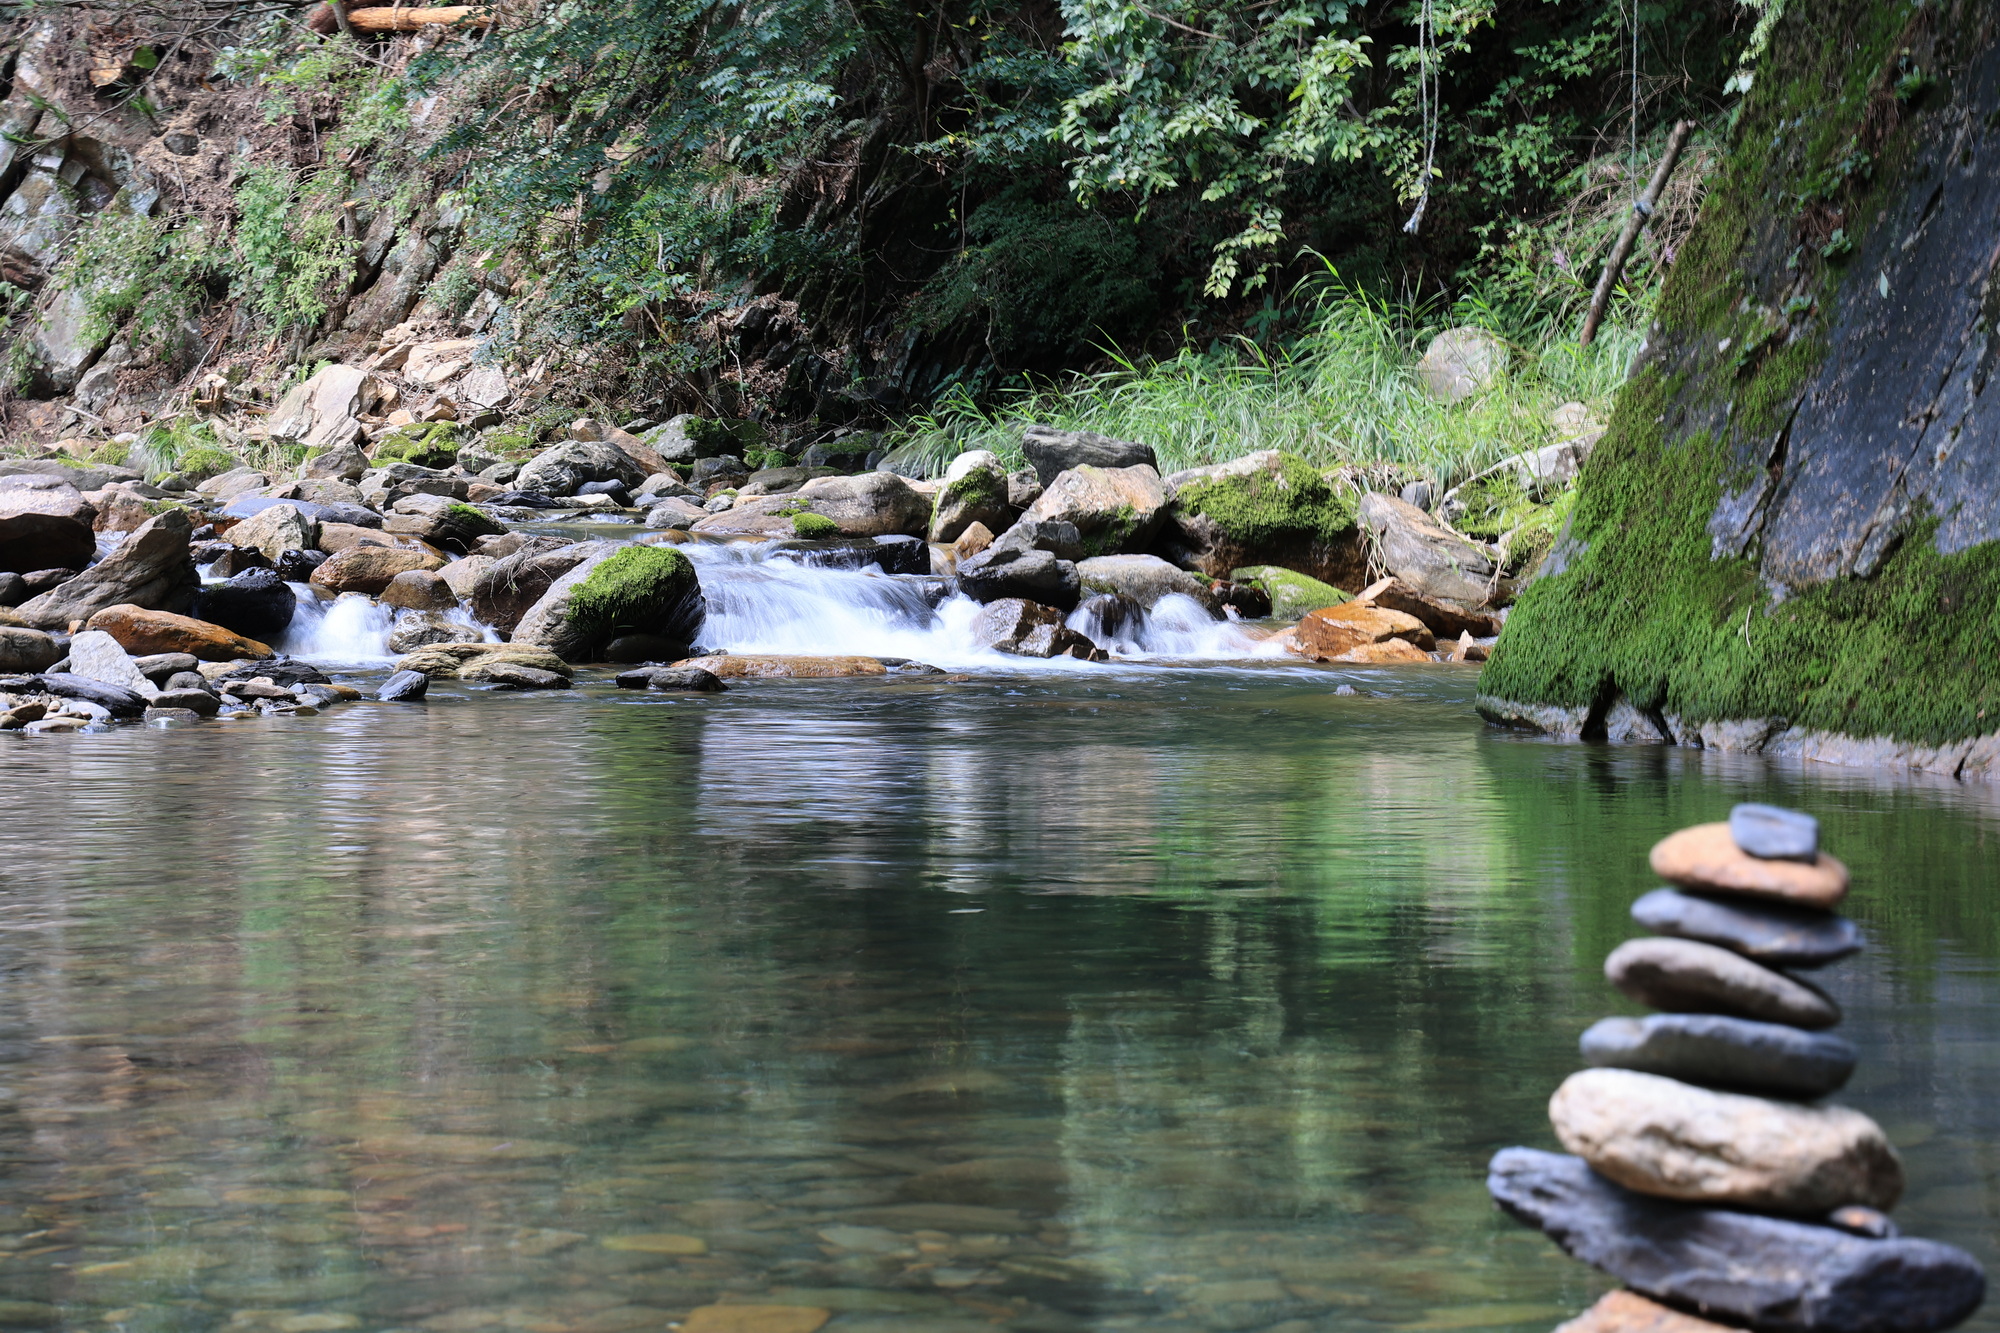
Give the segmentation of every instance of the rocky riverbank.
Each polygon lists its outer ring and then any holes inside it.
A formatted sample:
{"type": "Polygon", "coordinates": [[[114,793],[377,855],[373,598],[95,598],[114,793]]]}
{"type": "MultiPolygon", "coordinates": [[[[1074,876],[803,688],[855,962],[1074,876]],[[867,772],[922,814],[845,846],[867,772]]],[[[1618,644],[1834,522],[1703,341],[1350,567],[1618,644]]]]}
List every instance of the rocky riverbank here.
{"type": "Polygon", "coordinates": [[[505,689],[567,689],[579,663],[644,666],[631,680],[644,687],[714,689],[723,678],[927,671],[925,664],[841,652],[755,653],[713,638],[701,578],[685,551],[741,544],[811,567],[876,571],[907,586],[917,620],[956,596],[980,604],[968,631],[975,648],[1020,657],[1101,661],[1131,653],[1149,619],[1171,617],[1236,626],[1242,654],[1358,665],[1482,661],[1512,590],[1500,555],[1446,529],[1410,504],[1275,452],[1163,477],[1148,445],[1030,428],[1022,444],[1032,467],[1009,473],[991,452],[961,453],[938,480],[836,466],[868,460],[837,452],[751,469],[723,424],[685,417],[631,431],[580,419],[564,439],[513,462],[475,446],[411,462],[406,434],[369,425],[324,404],[335,366],[288,399],[292,430],[321,444],[291,477],[245,466],[147,481],[136,470],[59,453],[0,463],[0,726],[50,731],[137,718],[165,721],[321,709],[356,693],[279,650],[298,618],[352,603],[391,620],[385,648],[403,657],[382,696],[411,701],[438,675],[505,689]]]}

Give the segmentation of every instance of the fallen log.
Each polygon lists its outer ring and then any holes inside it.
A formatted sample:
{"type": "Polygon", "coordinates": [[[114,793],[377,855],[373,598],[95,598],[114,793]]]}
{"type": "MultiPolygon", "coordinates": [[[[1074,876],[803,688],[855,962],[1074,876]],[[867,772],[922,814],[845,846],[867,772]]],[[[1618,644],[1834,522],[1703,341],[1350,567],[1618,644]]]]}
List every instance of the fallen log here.
{"type": "MultiPolygon", "coordinates": [[[[350,29],[356,33],[412,32],[433,25],[482,24],[489,21],[488,11],[482,6],[444,6],[430,7],[377,6],[348,9],[346,15],[350,29]]],[[[321,4],[310,14],[306,27],[323,35],[335,31],[338,21],[336,12],[330,4],[321,4]]]]}

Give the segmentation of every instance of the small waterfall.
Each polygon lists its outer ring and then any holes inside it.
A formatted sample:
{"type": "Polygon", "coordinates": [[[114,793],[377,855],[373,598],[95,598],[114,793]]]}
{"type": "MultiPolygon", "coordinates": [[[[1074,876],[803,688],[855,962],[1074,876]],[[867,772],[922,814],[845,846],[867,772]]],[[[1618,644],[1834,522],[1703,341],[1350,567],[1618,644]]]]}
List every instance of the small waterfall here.
{"type": "MultiPolygon", "coordinates": [[[[722,545],[690,543],[678,548],[696,563],[709,613],[697,637],[705,647],[744,653],[904,657],[943,667],[1035,666],[1062,669],[1088,667],[1067,657],[1043,662],[1006,655],[978,646],[971,632],[980,604],[951,593],[947,581],[929,576],[886,575],[877,567],[838,569],[806,566],[767,546],[748,543],[722,545]]],[[[1069,617],[1068,624],[1119,658],[1237,660],[1275,654],[1232,622],[1215,620],[1191,597],[1165,597],[1149,612],[1138,609],[1120,625],[1103,625],[1083,607],[1069,617]]]]}
{"type": "Polygon", "coordinates": [[[327,602],[307,583],[289,583],[298,603],[291,624],[272,647],[301,659],[358,664],[390,660],[387,639],[394,625],[395,611],[360,593],[345,593],[327,602]]]}

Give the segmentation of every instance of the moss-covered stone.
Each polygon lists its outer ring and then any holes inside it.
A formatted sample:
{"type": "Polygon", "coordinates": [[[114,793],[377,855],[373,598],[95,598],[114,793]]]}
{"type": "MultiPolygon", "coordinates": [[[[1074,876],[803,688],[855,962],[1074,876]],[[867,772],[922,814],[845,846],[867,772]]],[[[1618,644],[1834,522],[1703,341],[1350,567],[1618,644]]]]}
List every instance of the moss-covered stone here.
{"type": "Polygon", "coordinates": [[[840,524],[829,518],[812,512],[802,512],[792,515],[791,520],[795,534],[800,538],[813,539],[826,539],[839,536],[841,532],[840,524]]]}
{"type": "Polygon", "coordinates": [[[200,482],[242,466],[241,460],[224,450],[214,447],[197,447],[184,452],[175,461],[173,468],[175,474],[192,483],[200,482]]]}
{"type": "Polygon", "coordinates": [[[1584,469],[1568,530],[1549,557],[1549,573],[1524,591],[1481,678],[1482,693],[1523,704],[1600,711],[1621,695],[1642,711],[1691,723],[1773,718],[1797,728],[1936,745],[2000,731],[2000,543],[1982,542],[1943,555],[1934,541],[1941,519],[1918,511],[1861,577],[1849,572],[1781,584],[1766,570],[1768,530],[1725,522],[1724,501],[1794,484],[1785,453],[1802,397],[1833,360],[1832,312],[1858,289],[1888,282],[1872,267],[1851,272],[1818,241],[1834,219],[1858,243],[1923,172],[1910,161],[1917,115],[1895,103],[1896,71],[1910,58],[1939,60],[1923,23],[1946,23],[1913,6],[1840,1],[1793,8],[1762,65],[1723,171],[1665,289],[1646,358],[1620,396],[1608,433],[1584,469]]]}
{"type": "Polygon", "coordinates": [[[1314,610],[1337,605],[1353,600],[1351,594],[1304,574],[1277,566],[1261,565],[1234,569],[1230,576],[1233,581],[1252,585],[1264,591],[1271,598],[1273,618],[1295,620],[1314,610]]]}
{"type": "Polygon", "coordinates": [[[571,592],[565,620],[570,631],[580,639],[599,646],[619,634],[638,633],[669,635],[691,630],[700,613],[700,588],[693,566],[686,556],[668,546],[634,545],[623,548],[596,565],[571,592]]]}
{"type": "Polygon", "coordinates": [[[1290,540],[1338,541],[1356,531],[1356,495],[1296,455],[1280,454],[1275,470],[1259,470],[1192,481],[1179,490],[1176,505],[1186,513],[1212,520],[1227,537],[1247,547],[1271,546],[1290,540]]]}
{"type": "Polygon", "coordinates": [[[376,444],[372,454],[373,461],[378,465],[393,462],[406,462],[420,467],[445,468],[455,463],[459,444],[456,424],[449,422],[434,422],[401,427],[386,436],[376,444]]]}

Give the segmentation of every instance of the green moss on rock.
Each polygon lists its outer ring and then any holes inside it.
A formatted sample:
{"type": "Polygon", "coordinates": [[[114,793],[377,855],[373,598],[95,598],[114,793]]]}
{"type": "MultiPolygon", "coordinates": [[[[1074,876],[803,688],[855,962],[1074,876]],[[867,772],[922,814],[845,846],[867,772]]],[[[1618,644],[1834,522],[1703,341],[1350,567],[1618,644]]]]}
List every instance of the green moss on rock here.
{"type": "Polygon", "coordinates": [[[631,545],[602,560],[571,593],[566,620],[571,631],[582,640],[600,644],[621,633],[669,634],[692,626],[684,624],[699,598],[699,583],[692,563],[683,554],[664,545],[631,545]]]}
{"type": "Polygon", "coordinates": [[[1304,574],[1278,566],[1260,565],[1233,570],[1230,576],[1233,581],[1253,585],[1271,597],[1273,619],[1297,620],[1313,610],[1338,605],[1353,600],[1353,595],[1304,574]]]}
{"type": "Polygon", "coordinates": [[[792,514],[792,525],[795,533],[799,538],[814,539],[824,539],[836,537],[841,534],[840,524],[829,518],[812,512],[792,514]]]}
{"type": "Polygon", "coordinates": [[[449,467],[456,461],[458,446],[457,426],[450,422],[433,422],[401,427],[377,442],[371,457],[377,465],[393,462],[406,462],[420,467],[441,468],[449,467]]]}
{"type": "Polygon", "coordinates": [[[1179,490],[1175,503],[1185,512],[1212,520],[1232,540],[1251,549],[1293,540],[1311,540],[1329,544],[1353,533],[1357,523],[1357,496],[1298,456],[1281,454],[1276,472],[1260,470],[1241,475],[1194,480],[1179,490]]]}

